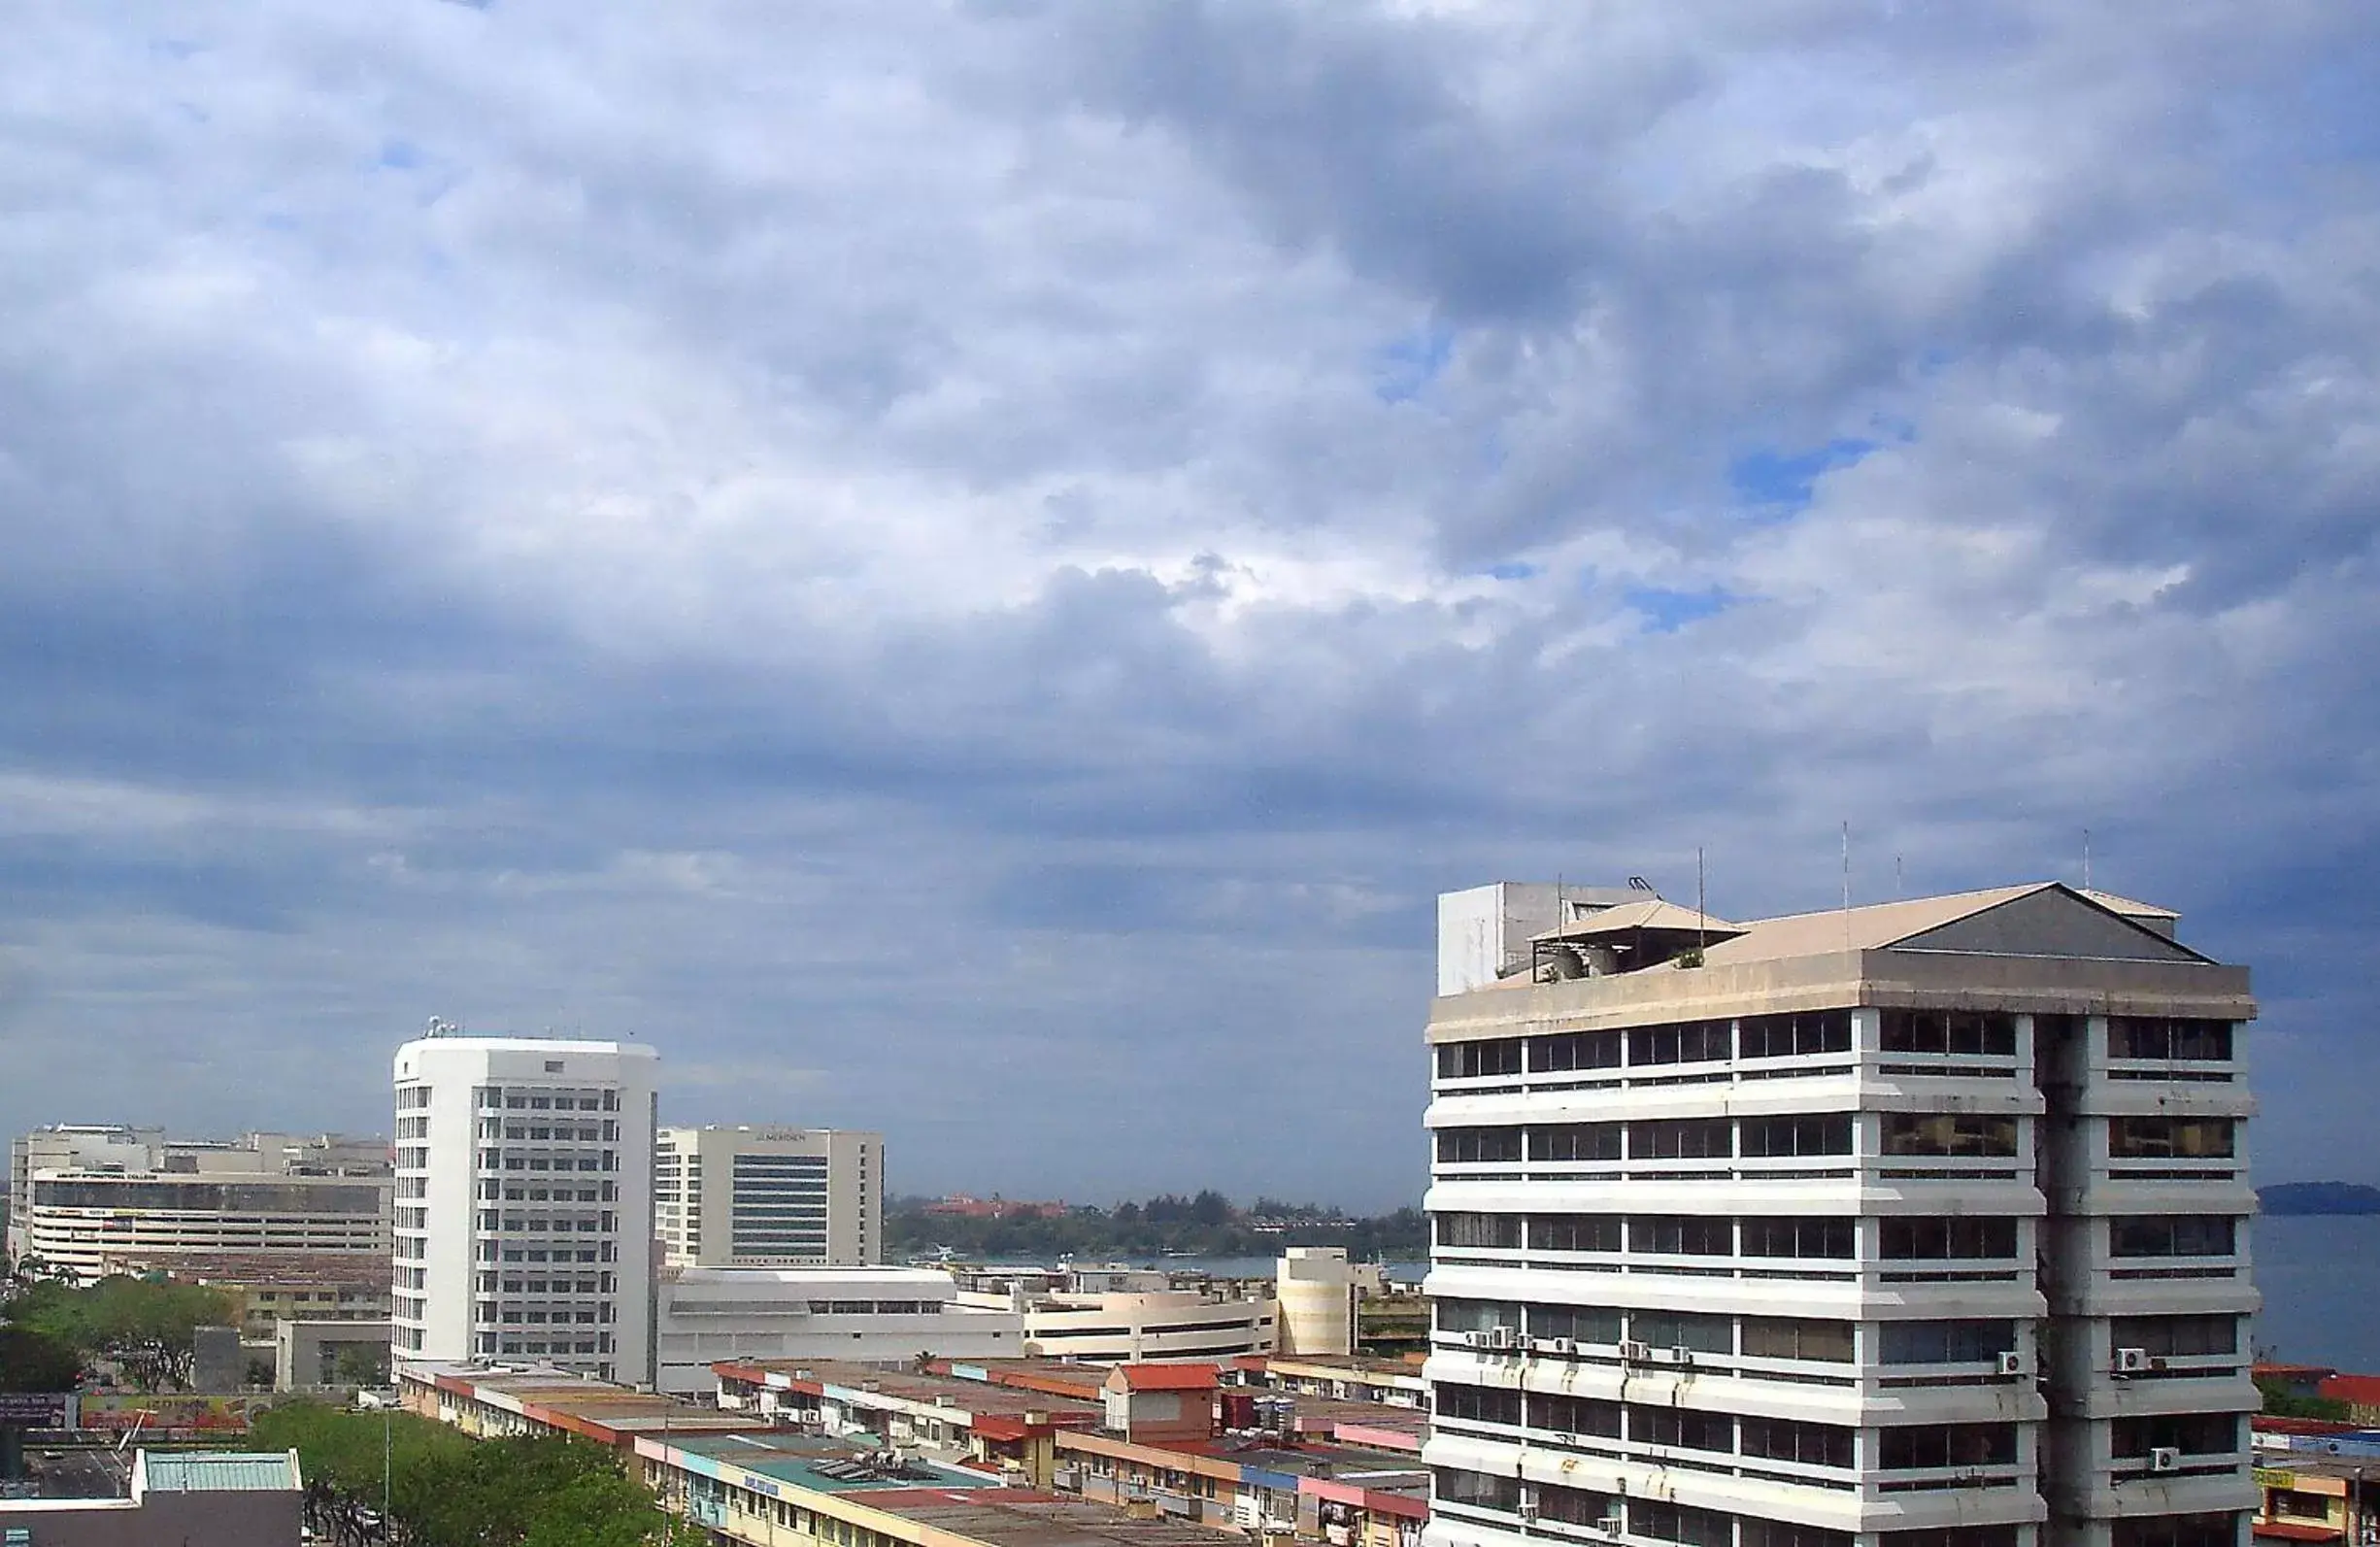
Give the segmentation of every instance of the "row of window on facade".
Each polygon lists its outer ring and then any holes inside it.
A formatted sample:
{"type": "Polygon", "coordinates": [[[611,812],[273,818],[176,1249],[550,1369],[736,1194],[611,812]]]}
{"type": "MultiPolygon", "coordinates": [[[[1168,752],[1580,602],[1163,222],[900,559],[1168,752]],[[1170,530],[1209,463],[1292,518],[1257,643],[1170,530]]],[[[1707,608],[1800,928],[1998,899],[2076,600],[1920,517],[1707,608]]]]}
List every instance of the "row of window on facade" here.
{"type": "Polygon", "coordinates": [[[507,1088],[494,1086],[475,1088],[474,1104],[480,1110],[617,1112],[620,1110],[619,1093],[616,1090],[596,1089],[562,1090],[550,1087],[507,1088]]]}
{"type": "MultiPolygon", "coordinates": [[[[1492,1163],[1757,1159],[1857,1155],[1859,1115],[1845,1112],[1818,1115],[1458,1127],[1436,1129],[1435,1158],[1442,1163],[1492,1163]]],[[[2012,1115],[1877,1113],[1877,1154],[1886,1157],[2015,1158],[2020,1152],[2020,1120],[2012,1115]]],[[[2106,1120],[2106,1152],[2108,1159],[2231,1159],[2235,1156],[2236,1123],[2227,1118],[2119,1117],[2106,1120]]]]}
{"type": "MultiPolygon", "coordinates": [[[[1912,1320],[1867,1324],[1824,1319],[1727,1315],[1508,1301],[1448,1296],[1434,1301],[1435,1328],[1442,1333],[1492,1332],[1499,1329],[1532,1341],[1566,1339],[1583,1347],[1616,1349],[1624,1342],[1693,1353],[1846,1363],[1855,1362],[1860,1329],[1864,1325],[1872,1362],[1916,1364],[1986,1362],[2018,1348],[2018,1323],[2005,1319],[1912,1320]]],[[[2238,1318],[2232,1314],[2121,1317],[2111,1323],[2112,1347],[2138,1348],[2157,1356],[2225,1356],[2238,1352],[2238,1318]]]]}
{"type": "MultiPolygon", "coordinates": [[[[1851,1533],[1696,1507],[1666,1500],[1630,1497],[1449,1467],[1434,1468],[1433,1489],[1436,1501],[1506,1513],[1527,1510],[1541,1518],[1579,1526],[1624,1520],[1626,1534],[1694,1547],[1854,1547],[1851,1533]]],[[[2235,1547],[2239,1515],[2229,1512],[2125,1517],[2111,1523],[2111,1547],[2235,1547]]],[[[1874,1538],[1880,1547],[2017,1547],[2020,1527],[2004,1525],[1888,1531],[1874,1538]]]]}
{"type": "MultiPolygon", "coordinates": [[[[1776,1461],[1838,1469],[1905,1470],[2014,1464],[2018,1462],[2018,1425],[2007,1422],[1919,1424],[1871,1429],[1593,1398],[1440,1382],[1434,1387],[1434,1418],[1776,1461]],[[1858,1456],[1862,1433],[1868,1453],[1864,1463],[1858,1456]]],[[[2116,1419],[2110,1427],[2110,1458],[2119,1461],[2148,1458],[2155,1449],[2171,1448],[2190,1455],[2229,1455],[2241,1449],[2240,1414],[2188,1413],[2116,1419]]]]}
{"type": "MultiPolygon", "coordinates": [[[[1848,1009],[1676,1023],[1599,1031],[1552,1033],[1440,1044],[1435,1065],[1439,1078],[1463,1079],[1845,1053],[1853,1047],[1852,1012],[1848,1009]]],[[[2014,1012],[1886,1009],[1879,1012],[1879,1051],[1886,1054],[2014,1058],[2018,1043],[2018,1017],[2014,1012]]],[[[2106,1020],[2106,1051],[2111,1059],[2176,1061],[2228,1061],[2232,1056],[2232,1022],[2178,1018],[2112,1017],[2106,1020]]],[[[2081,1025],[2078,1017],[2034,1016],[2036,1033],[2069,1031],[2081,1025]]]]}
{"type": "MultiPolygon", "coordinates": [[[[1857,1256],[1857,1218],[1813,1216],[1711,1216],[1448,1212],[1433,1215],[1434,1239],[1441,1248],[1791,1259],[1852,1260],[1857,1256]]],[[[2009,1217],[1886,1218],[1875,1221],[1877,1257],[1882,1261],[2009,1260],[2018,1256],[2017,1222],[2009,1217]]],[[[2230,1257],[2236,1250],[2236,1219],[2231,1216],[2112,1216],[2107,1221],[2109,1256],[2116,1258],[2230,1257]]]]}

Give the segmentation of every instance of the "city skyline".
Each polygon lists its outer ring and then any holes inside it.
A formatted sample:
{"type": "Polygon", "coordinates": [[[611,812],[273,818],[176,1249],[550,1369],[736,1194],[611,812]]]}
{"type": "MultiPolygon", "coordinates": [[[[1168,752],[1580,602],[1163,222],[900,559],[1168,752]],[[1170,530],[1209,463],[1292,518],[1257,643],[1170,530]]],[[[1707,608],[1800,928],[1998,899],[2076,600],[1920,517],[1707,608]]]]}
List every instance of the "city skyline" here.
{"type": "Polygon", "coordinates": [[[1736,919],[1833,906],[1848,855],[1855,901],[2085,875],[2183,914],[2183,939],[2257,972],[2262,1179],[2378,1181],[2356,1095],[2380,1070],[2362,1029],[2377,990],[2373,684],[2380,311],[2367,277],[2380,18],[2362,7],[1745,6],[953,6],[806,18],[505,4],[42,9],[0,59],[0,176],[14,210],[0,379],[0,1130],[84,1117],[199,1130],[381,1127],[385,1051],[435,1013],[489,1033],[557,1028],[662,1046],[668,1121],[824,1123],[887,1133],[896,1191],[1083,1194],[1084,1150],[1114,1196],[1204,1186],[1382,1208],[1415,1197],[1434,894],[1492,879],[1654,886],[1736,919]]]}

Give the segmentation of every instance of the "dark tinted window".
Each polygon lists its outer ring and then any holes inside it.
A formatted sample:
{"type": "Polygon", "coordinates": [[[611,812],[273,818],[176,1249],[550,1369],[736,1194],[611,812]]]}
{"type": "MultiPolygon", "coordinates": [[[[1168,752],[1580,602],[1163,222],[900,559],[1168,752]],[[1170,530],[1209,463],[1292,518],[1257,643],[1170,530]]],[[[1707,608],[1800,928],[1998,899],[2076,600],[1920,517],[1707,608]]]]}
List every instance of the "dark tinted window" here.
{"type": "Polygon", "coordinates": [[[2120,1258],[2162,1257],[2229,1257],[2234,1253],[2234,1218],[2228,1216],[2134,1216],[2114,1218],[2110,1220],[2111,1255],[2120,1258]]]}
{"type": "Polygon", "coordinates": [[[2118,1117],[2108,1121],[2108,1155],[2115,1159],[2229,1159],[2234,1156],[2234,1129],[2232,1120],[2216,1118],[2195,1119],[2154,1117],[2118,1117]]]}
{"type": "Polygon", "coordinates": [[[1726,1159],[1731,1157],[1732,1126],[1725,1119],[1641,1122],[1628,1125],[1628,1151],[1630,1159],[1726,1159]]]}
{"type": "Polygon", "coordinates": [[[1990,1361],[2016,1347],[2015,1323],[2003,1320],[1956,1321],[1890,1322],[1881,1324],[1881,1359],[1884,1363],[1953,1363],[1990,1361]]]}
{"type": "Polygon", "coordinates": [[[1631,1534],[1686,1544],[1690,1547],[1731,1547],[1734,1517],[1726,1513],[1653,1499],[1635,1498],[1627,1504],[1627,1530],[1631,1534]]]}
{"type": "Polygon", "coordinates": [[[1527,1310],[1527,1335],[1536,1339],[1568,1338],[1581,1344],[1617,1345],[1623,1337],[1623,1319],[1620,1310],[1603,1307],[1553,1305],[1530,1305],[1527,1310]]]}
{"type": "Polygon", "coordinates": [[[1615,1253],[1622,1250],[1621,1217],[1609,1215],[1531,1215],[1529,1219],[1528,1244],[1531,1250],[1615,1253]]]}
{"type": "Polygon", "coordinates": [[[1530,1160],[1559,1161],[1613,1160],[1621,1160],[1624,1126],[1618,1123],[1595,1123],[1539,1126],[1528,1128],[1528,1151],[1530,1160]]]}
{"type": "Polygon", "coordinates": [[[1522,1159],[1523,1129],[1515,1127],[1445,1128],[1437,1131],[1436,1155],[1441,1162],[1517,1162],[1522,1159]]]}
{"type": "Polygon", "coordinates": [[[1854,1153],[1854,1123],[1851,1113],[1807,1116],[1787,1116],[1744,1119],[1741,1123],[1741,1154],[1748,1158],[1839,1155],[1854,1153]]]}
{"type": "Polygon", "coordinates": [[[1517,1510],[1521,1500],[1521,1484],[1517,1478],[1492,1476],[1464,1469],[1441,1467],[1434,1471],[1434,1495],[1438,1500],[1502,1510],[1517,1510]]]}
{"type": "Polygon", "coordinates": [[[1742,1421],[1739,1447],[1743,1455],[1845,1468],[1853,1465],[1856,1429],[1848,1427],[1775,1419],[1746,1418],[1742,1421]]]}
{"type": "Polygon", "coordinates": [[[1628,1250],[1636,1254],[1670,1255],[1729,1256],[1733,1252],[1732,1220],[1695,1216],[1641,1216],[1630,1219],[1628,1227],[1628,1250]]]}
{"type": "Polygon", "coordinates": [[[1881,1256],[1886,1260],[1995,1260],[2013,1258],[2017,1253],[2017,1221],[2007,1218],[1968,1217],[1923,1217],[1919,1218],[1886,1218],[1880,1223],[1881,1256]]]}
{"type": "Polygon", "coordinates": [[[1462,1078],[1520,1074],[1522,1066],[1522,1040],[1517,1037],[1443,1044],[1437,1048],[1437,1073],[1442,1078],[1462,1078]]]}
{"type": "MultiPolygon", "coordinates": [[[[1850,1533],[1784,1522],[1743,1517],[1739,1526],[1738,1547],[1853,1547],[1856,1538],[1850,1533]]],[[[2006,1547],[2014,1547],[2012,1535],[2006,1547]]]]}
{"type": "Polygon", "coordinates": [[[1854,1222],[1846,1218],[1757,1217],[1741,1220],[1741,1255],[1748,1257],[1814,1259],[1850,1259],[1854,1254],[1854,1222]]]}
{"type": "Polygon", "coordinates": [[[1443,1382],[1435,1385],[1433,1392],[1434,1414],[1440,1418],[1465,1420],[1519,1426],[1522,1421],[1522,1399],[1520,1392],[1443,1382]]]}
{"type": "Polygon", "coordinates": [[[2018,1121],[2015,1117],[1943,1113],[1889,1113],[1882,1116],[1883,1153],[1889,1156],[1979,1157],[2014,1157],[2017,1153],[2018,1121]]]}
{"type": "Polygon", "coordinates": [[[2237,1353],[2238,1320],[2232,1315],[2208,1316],[2168,1316],[2117,1318],[2111,1325],[2111,1345],[2116,1348],[2137,1348],[2155,1357],[2229,1355],[2237,1353]]]}
{"type": "Polygon", "coordinates": [[[1708,1451],[1725,1452],[1733,1450],[1733,1420],[1729,1415],[1701,1412],[1678,1407],[1632,1404],[1627,1409],[1627,1436],[1631,1441],[1708,1451]]]}
{"type": "Polygon", "coordinates": [[[1730,1030],[1728,1022],[1713,1021],[1631,1028],[1628,1032],[1628,1062],[1632,1065],[1654,1065],[1728,1059],[1730,1056],[1730,1030]]]}
{"type": "Polygon", "coordinates": [[[2237,1539],[2237,1515],[2229,1512],[2118,1518],[2112,1525],[2111,1547],[2233,1547],[2237,1539]]]}
{"type": "Polygon", "coordinates": [[[1618,1438],[1622,1431],[1622,1405],[1614,1401],[1547,1395],[1531,1394],[1528,1398],[1529,1427],[1561,1432],[1618,1438]]]}
{"type": "Polygon", "coordinates": [[[1850,1362],[1854,1355],[1854,1324],[1808,1319],[1746,1317],[1742,1324],[1744,1355],[1751,1357],[1850,1362]]]}
{"type": "Polygon", "coordinates": [[[1448,1247],[1497,1248],[1519,1249],[1522,1244],[1522,1223],[1519,1215],[1467,1212],[1457,1212],[1434,1215],[1437,1244],[1448,1247]]]}
{"type": "Polygon", "coordinates": [[[1749,1059],[1849,1051],[1852,1045],[1852,1020],[1848,1009],[1746,1017],[1740,1024],[1738,1037],[1739,1057],[1749,1059]]]}
{"type": "Polygon", "coordinates": [[[2011,1012],[1917,1010],[1887,1008],[1881,1012],[1880,1046],[1883,1052],[2011,1056],[2015,1055],[2016,1020],[2011,1012]]]}
{"type": "Polygon", "coordinates": [[[2145,1457],[2152,1448],[2173,1448],[2192,1455],[2221,1454],[2239,1449],[2237,1418],[2228,1413],[2191,1413],[2116,1419],[2113,1426],[2112,1454],[2119,1457],[2145,1457]]]}
{"type": "Polygon", "coordinates": [[[1562,1072],[1616,1067],[1621,1066],[1624,1033],[1617,1031],[1554,1034],[1528,1039],[1530,1069],[1535,1072],[1562,1072]]]}
{"type": "Polygon", "coordinates": [[[1628,1316],[1628,1339],[1661,1349],[1684,1348],[1693,1352],[1730,1354],[1733,1349],[1733,1325],[1730,1317],[1710,1315],[1639,1311],[1628,1316]]]}
{"type": "Polygon", "coordinates": [[[2108,1026],[2110,1058],[2165,1060],[2227,1060],[2231,1058],[2232,1026],[2231,1022],[2175,1018],[2109,1017],[2108,1026]]]}
{"type": "Polygon", "coordinates": [[[2017,1456],[2017,1434],[2013,1424],[1953,1424],[1886,1429],[1880,1431],[1880,1465],[1886,1469],[1909,1469],[2013,1463],[2017,1456]]]}

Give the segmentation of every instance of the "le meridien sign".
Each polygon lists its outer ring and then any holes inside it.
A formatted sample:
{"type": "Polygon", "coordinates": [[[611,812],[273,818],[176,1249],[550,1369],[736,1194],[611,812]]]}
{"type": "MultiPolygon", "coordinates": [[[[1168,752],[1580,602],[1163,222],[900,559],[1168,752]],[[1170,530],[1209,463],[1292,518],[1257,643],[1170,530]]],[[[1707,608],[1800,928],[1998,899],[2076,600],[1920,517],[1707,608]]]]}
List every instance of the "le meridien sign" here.
{"type": "Polygon", "coordinates": [[[0,1425],[45,1429],[73,1429],[78,1396],[73,1393],[17,1393],[0,1392],[0,1425]]]}

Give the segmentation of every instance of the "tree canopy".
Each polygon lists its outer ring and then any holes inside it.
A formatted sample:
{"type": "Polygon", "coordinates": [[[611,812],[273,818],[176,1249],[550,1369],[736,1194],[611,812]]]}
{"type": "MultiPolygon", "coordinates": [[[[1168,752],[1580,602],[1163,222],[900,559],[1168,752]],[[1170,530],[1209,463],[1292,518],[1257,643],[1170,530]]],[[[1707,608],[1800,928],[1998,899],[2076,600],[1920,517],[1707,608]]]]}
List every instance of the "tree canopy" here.
{"type": "Polygon", "coordinates": [[[615,1453],[586,1442],[540,1437],[480,1441],[411,1413],[357,1413],[314,1402],[284,1403],[256,1417],[251,1439],[258,1449],[297,1449],[307,1483],[309,1523],[322,1539],[354,1547],[377,1538],[371,1526],[383,1498],[384,1458],[390,1518],[400,1541],[412,1547],[639,1547],[655,1542],[701,1543],[702,1532],[682,1525],[676,1537],[661,1534],[671,1524],[648,1492],[624,1474],[615,1453]]]}
{"type": "Polygon", "coordinates": [[[84,1289],[49,1280],[26,1285],[3,1307],[10,1321],[73,1351],[81,1359],[108,1358],[119,1361],[136,1383],[151,1389],[187,1386],[190,1373],[193,1329],[201,1326],[236,1326],[237,1308],[228,1295],[204,1287],[116,1275],[84,1289]]]}

